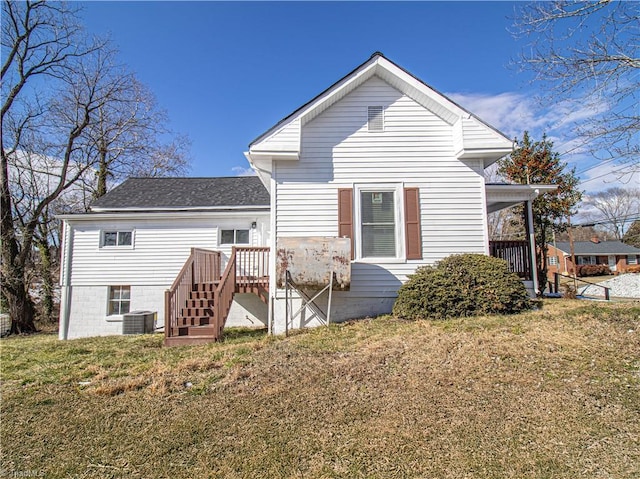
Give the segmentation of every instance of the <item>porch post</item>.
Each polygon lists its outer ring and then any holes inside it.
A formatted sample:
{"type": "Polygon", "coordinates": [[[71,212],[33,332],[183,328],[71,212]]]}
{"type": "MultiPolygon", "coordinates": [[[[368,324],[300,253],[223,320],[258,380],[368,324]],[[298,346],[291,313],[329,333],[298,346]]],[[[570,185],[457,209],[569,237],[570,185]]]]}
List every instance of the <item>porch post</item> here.
{"type": "Polygon", "coordinates": [[[533,287],[536,294],[540,293],[537,274],[536,253],[536,249],[533,218],[532,207],[532,200],[525,201],[526,209],[526,222],[525,224],[530,246],[530,257],[532,276],[533,287]]]}

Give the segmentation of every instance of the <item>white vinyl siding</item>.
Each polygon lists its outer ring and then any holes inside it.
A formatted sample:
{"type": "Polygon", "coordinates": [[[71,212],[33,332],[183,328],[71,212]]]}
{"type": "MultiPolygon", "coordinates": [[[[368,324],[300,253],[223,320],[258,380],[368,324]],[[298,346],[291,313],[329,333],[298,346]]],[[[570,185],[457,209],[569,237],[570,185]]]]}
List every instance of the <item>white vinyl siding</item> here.
{"type": "Polygon", "coordinates": [[[251,229],[251,225],[256,219],[257,214],[244,219],[207,217],[184,219],[175,218],[153,219],[151,215],[141,215],[140,219],[106,220],[83,221],[72,224],[73,232],[72,254],[70,264],[70,286],[106,285],[170,285],[190,254],[191,248],[201,248],[221,251],[226,257],[230,256],[232,245],[219,245],[218,232],[223,229],[236,230],[240,224],[246,230],[251,230],[251,246],[265,245],[268,232],[268,214],[259,213],[256,229],[251,229]],[[135,228],[135,248],[99,248],[101,231],[133,231],[135,228]]]}
{"type": "Polygon", "coordinates": [[[269,136],[253,146],[254,149],[268,151],[297,151],[300,146],[300,130],[301,126],[299,118],[286,124],[269,136]]]}
{"type": "Polygon", "coordinates": [[[469,252],[486,253],[485,218],[485,198],[482,159],[461,161],[454,156],[452,127],[433,113],[375,76],[303,127],[301,156],[299,161],[275,161],[273,171],[276,212],[274,236],[336,236],[338,231],[337,205],[339,188],[352,188],[356,185],[388,183],[419,188],[420,195],[423,260],[401,260],[372,265],[356,260],[352,265],[352,279],[350,295],[363,297],[394,296],[400,284],[421,264],[431,264],[451,254],[469,252]],[[384,107],[385,130],[383,135],[368,133],[367,106],[380,105],[384,107]]]}

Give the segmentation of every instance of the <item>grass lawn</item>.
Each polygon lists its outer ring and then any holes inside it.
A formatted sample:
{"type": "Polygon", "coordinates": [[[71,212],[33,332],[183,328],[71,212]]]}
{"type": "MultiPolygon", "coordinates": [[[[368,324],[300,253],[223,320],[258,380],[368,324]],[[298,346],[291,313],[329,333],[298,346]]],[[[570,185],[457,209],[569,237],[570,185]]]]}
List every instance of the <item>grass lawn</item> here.
{"type": "Polygon", "coordinates": [[[486,317],[444,322],[405,322],[386,317],[300,332],[284,339],[244,330],[229,331],[225,343],[164,349],[160,335],[84,339],[59,342],[51,333],[0,340],[1,380],[1,477],[101,478],[640,478],[640,304],[636,303],[608,304],[558,300],[545,302],[542,310],[510,317],[486,317]]]}

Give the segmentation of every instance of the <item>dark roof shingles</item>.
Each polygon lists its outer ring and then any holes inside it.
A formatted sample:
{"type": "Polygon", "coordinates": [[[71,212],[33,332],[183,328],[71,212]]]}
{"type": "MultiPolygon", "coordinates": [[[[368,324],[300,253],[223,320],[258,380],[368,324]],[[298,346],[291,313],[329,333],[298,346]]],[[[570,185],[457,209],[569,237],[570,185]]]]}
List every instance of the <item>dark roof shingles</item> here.
{"type": "MultiPolygon", "coordinates": [[[[627,254],[640,254],[640,249],[634,247],[623,243],[620,241],[602,241],[598,243],[595,243],[591,241],[576,241],[574,244],[574,250],[576,255],[601,255],[616,254],[620,255],[627,254]]],[[[569,242],[557,242],[556,247],[560,250],[566,253],[570,253],[570,246],[569,242]]]]}
{"type": "Polygon", "coordinates": [[[116,209],[150,209],[211,208],[265,206],[270,206],[269,194],[257,176],[242,176],[240,177],[194,178],[130,178],[93,203],[91,207],[103,210],[116,209]]]}

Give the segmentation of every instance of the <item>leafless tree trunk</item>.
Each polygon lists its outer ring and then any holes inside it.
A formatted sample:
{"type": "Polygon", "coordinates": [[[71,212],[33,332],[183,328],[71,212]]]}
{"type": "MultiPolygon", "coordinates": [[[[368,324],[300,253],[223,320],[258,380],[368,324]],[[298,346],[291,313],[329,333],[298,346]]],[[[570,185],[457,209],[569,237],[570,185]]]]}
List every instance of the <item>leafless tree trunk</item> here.
{"type": "Polygon", "coordinates": [[[78,22],[77,9],[64,4],[39,1],[3,2],[2,45],[7,54],[2,66],[1,163],[0,173],[2,288],[12,320],[12,333],[34,332],[34,307],[29,292],[28,270],[35,245],[42,251],[40,264],[49,271],[43,278],[45,283],[50,279],[50,246],[53,234],[49,221],[56,212],[69,212],[71,202],[87,206],[87,192],[104,194],[109,176],[120,180],[133,173],[164,175],[185,171],[187,163],[183,142],[162,142],[160,136],[170,133],[163,125],[165,113],[157,109],[152,96],[129,72],[116,63],[115,54],[106,43],[86,42],[78,22]],[[38,88],[44,80],[48,83],[46,89],[38,88]]]}

